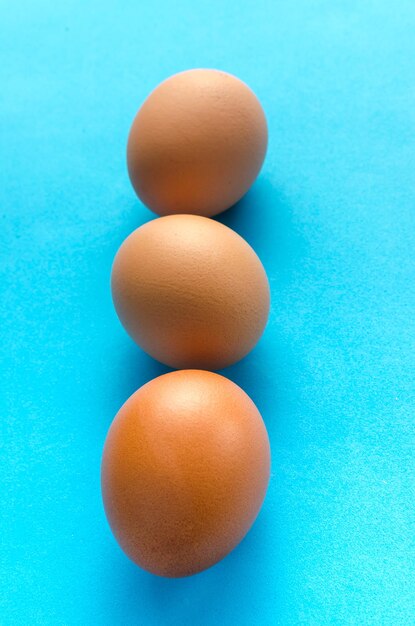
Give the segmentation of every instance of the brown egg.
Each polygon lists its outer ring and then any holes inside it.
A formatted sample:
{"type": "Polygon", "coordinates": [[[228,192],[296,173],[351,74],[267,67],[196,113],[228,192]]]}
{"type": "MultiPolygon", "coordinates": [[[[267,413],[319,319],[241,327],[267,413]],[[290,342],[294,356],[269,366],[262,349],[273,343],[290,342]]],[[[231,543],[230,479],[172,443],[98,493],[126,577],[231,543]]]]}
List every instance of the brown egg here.
{"type": "Polygon", "coordinates": [[[136,193],[149,208],[160,215],[187,213],[212,216],[230,207],[244,195],[257,177],[265,156],[267,145],[267,125],[263,110],[256,96],[244,82],[227,73],[210,69],[196,69],[177,74],[164,81],[151,93],[138,112],[132,126],[128,140],[127,157],[129,175],[136,193]]]}
{"type": "Polygon", "coordinates": [[[260,414],[252,401],[241,388],[221,375],[199,370],[182,370],[160,376],[142,387],[127,400],[112,423],[105,444],[101,471],[103,500],[109,523],[121,547],[134,562],[154,574],[171,577],[190,575],[210,567],[230,552],[243,538],[255,520],[265,496],[270,474],[270,450],[267,432],[260,414]]]}
{"type": "Polygon", "coordinates": [[[259,340],[267,321],[270,300],[268,280],[261,262],[249,244],[231,229],[211,219],[192,215],[171,215],[151,221],[136,230],[124,241],[117,254],[113,265],[111,282],[114,303],[121,322],[134,340],[149,354],[159,361],[176,368],[220,369],[237,361],[247,354],[259,340]]]}

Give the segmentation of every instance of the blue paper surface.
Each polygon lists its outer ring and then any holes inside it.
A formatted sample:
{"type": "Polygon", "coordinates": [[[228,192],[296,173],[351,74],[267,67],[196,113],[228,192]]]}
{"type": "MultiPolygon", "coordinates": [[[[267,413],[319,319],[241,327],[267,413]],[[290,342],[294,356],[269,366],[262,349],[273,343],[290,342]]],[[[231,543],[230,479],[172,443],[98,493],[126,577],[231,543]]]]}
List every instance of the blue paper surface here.
{"type": "Polygon", "coordinates": [[[415,623],[415,260],[415,2],[317,0],[236,2],[179,0],[175,2],[72,0],[63,2],[25,1],[0,3],[0,208],[1,370],[0,473],[0,624],[188,626],[239,625],[407,625],[415,623]],[[193,578],[166,581],[139,570],[121,553],[107,525],[101,502],[99,477],[102,446],[113,416],[134,389],[166,369],[142,353],[124,333],[113,310],[109,287],[110,268],[117,248],[132,230],[154,216],[136,199],[126,174],[125,143],[134,113],[151,89],[170,74],[192,67],[216,67],[236,74],[254,88],[268,116],[270,136],[269,152],[259,180],[244,200],[219,218],[251,242],[266,266],[272,289],[272,310],[269,325],[258,347],[243,361],[223,372],[250,393],[265,418],[274,458],[269,492],[258,521],[243,543],[219,565],[193,578]]]}

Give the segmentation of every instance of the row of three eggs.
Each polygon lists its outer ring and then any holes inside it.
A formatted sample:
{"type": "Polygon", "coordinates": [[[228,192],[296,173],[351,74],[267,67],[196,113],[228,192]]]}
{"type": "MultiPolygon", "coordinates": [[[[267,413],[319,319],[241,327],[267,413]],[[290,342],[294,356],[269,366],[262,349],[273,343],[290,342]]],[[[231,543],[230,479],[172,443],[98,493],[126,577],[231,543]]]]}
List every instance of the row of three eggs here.
{"type": "Polygon", "coordinates": [[[242,389],[224,377],[204,370],[218,370],[240,360],[254,347],[263,332],[269,312],[269,286],[265,270],[252,248],[236,232],[211,218],[239,200],[254,182],[264,159],[267,143],[267,126],[262,107],[253,92],[238,78],[213,70],[191,70],[167,79],[149,96],[135,118],[128,142],[128,169],[133,186],[143,202],[161,216],[134,231],[122,245],[115,258],[111,280],[114,303],[121,322],[135,341],[150,355],[173,368],[184,368],[157,378],[138,390],[122,407],[110,429],[105,446],[102,467],[102,486],[105,509],[112,529],[124,551],[137,563],[154,574],[180,576],[198,572],[218,561],[237,545],[251,526],[262,504],[269,478],[270,453],[267,433],[258,410],[242,389]]]}

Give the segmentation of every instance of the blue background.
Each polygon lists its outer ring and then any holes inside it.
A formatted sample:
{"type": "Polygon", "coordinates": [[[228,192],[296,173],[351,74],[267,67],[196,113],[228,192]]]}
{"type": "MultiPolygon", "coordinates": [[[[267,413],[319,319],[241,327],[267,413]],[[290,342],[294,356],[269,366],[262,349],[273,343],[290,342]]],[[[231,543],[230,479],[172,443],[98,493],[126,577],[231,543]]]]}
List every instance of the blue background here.
{"type": "Polygon", "coordinates": [[[0,2],[1,228],[1,359],[1,624],[282,625],[409,625],[415,620],[415,364],[415,6],[413,1],[321,0],[226,2],[217,0],[135,1],[70,0],[4,1],[0,2]],[[235,552],[211,570],[190,579],[163,580],[137,569],[119,550],[106,523],[100,497],[99,472],[102,447],[109,424],[120,406],[137,387],[165,370],[135,347],[122,329],[112,308],[109,286],[110,267],[117,248],[132,230],[153,216],[135,197],[126,174],[125,147],[130,123],[141,102],[156,84],[174,72],[199,66],[225,69],[244,79],[257,93],[269,119],[270,147],[262,174],[247,198],[219,218],[242,234],[256,248],[270,276],[273,300],[270,322],[261,343],[247,359],[224,372],[252,395],[267,423],[273,451],[273,473],[266,502],[253,530],[235,552]]]}

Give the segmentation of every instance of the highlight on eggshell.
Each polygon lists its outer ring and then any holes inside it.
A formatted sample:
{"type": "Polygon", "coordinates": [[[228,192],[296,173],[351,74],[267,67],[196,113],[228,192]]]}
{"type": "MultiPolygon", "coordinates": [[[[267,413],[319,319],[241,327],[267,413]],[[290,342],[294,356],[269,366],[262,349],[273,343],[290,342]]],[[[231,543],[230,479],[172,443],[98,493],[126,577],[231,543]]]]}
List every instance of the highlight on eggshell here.
{"type": "Polygon", "coordinates": [[[191,213],[206,216],[216,215],[236,203],[248,190],[256,179],[265,158],[268,136],[265,114],[257,97],[246,84],[231,74],[213,69],[193,69],[176,74],[164,81],[148,96],[135,117],[129,135],[127,149],[127,161],[130,180],[138,196],[151,210],[160,215],[191,213]]]}
{"type": "Polygon", "coordinates": [[[121,548],[137,564],[149,572],[168,577],[180,577],[197,573],[215,564],[233,550],[247,533],[257,516],[265,496],[270,476],[270,450],[267,432],[261,416],[253,402],[243,390],[225,377],[208,371],[182,370],[163,375],[149,382],[132,395],[121,408],[111,425],[104,447],[101,475],[103,501],[109,524],[121,548]]]}
{"type": "Polygon", "coordinates": [[[263,266],[253,249],[242,237],[226,226],[212,219],[193,215],[171,215],[152,220],[137,229],[123,242],[114,260],[111,279],[113,300],[118,316],[128,333],[143,350],[156,359],[174,368],[222,369],[243,358],[256,345],[262,334],[268,318],[270,303],[269,283],[263,266]]]}

